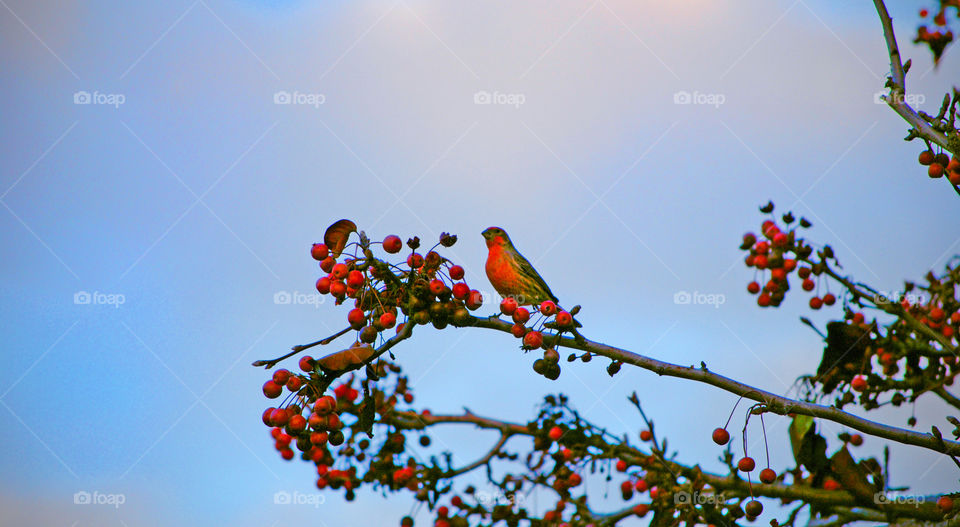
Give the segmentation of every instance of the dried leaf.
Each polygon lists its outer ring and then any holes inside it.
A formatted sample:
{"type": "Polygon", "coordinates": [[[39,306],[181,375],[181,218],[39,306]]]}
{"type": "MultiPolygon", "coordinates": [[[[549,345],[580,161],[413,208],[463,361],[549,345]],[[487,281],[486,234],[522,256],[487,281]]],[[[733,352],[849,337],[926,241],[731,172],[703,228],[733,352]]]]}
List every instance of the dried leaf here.
{"type": "Polygon", "coordinates": [[[357,231],[356,225],[351,221],[347,219],[341,219],[328,227],[324,235],[324,242],[334,257],[339,257],[346,245],[350,234],[357,231]]]}
{"type": "Polygon", "coordinates": [[[316,361],[319,366],[324,370],[337,372],[344,371],[358,367],[374,355],[375,349],[367,343],[362,345],[356,345],[352,347],[326,356],[316,361]]]}

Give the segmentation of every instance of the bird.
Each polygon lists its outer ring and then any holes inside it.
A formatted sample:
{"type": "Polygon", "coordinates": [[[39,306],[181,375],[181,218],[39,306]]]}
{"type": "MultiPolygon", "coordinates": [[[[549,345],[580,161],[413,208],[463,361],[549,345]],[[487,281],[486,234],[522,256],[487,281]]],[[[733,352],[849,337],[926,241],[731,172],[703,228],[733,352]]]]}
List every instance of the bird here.
{"type": "Polygon", "coordinates": [[[510,297],[516,300],[518,305],[538,306],[543,302],[549,300],[557,304],[558,300],[547,284],[529,261],[517,251],[505,230],[499,227],[492,226],[482,232],[488,251],[485,268],[487,276],[491,284],[501,297],[506,298],[510,297]]]}

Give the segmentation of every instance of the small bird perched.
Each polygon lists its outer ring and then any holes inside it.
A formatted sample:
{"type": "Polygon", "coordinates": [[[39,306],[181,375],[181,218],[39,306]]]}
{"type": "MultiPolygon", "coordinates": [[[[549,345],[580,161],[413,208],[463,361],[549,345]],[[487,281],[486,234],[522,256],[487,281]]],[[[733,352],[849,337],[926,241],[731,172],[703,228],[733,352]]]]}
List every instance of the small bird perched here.
{"type": "Polygon", "coordinates": [[[498,293],[504,298],[511,297],[517,300],[518,305],[530,305],[539,306],[543,301],[550,300],[556,303],[558,300],[544,280],[526,258],[517,251],[506,232],[500,227],[490,227],[482,232],[488,248],[488,256],[485,268],[488,279],[498,293]]]}

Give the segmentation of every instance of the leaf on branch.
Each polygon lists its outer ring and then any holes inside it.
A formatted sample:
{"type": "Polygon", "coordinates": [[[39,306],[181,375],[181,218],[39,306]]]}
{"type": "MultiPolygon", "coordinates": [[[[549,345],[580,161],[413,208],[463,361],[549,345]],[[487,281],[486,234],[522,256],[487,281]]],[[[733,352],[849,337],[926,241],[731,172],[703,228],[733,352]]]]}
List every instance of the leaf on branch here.
{"type": "Polygon", "coordinates": [[[841,485],[846,490],[857,496],[860,500],[870,504],[874,503],[874,495],[877,491],[869,482],[862,466],[858,465],[853,458],[846,447],[844,446],[833,455],[830,460],[830,469],[841,485]]]}
{"type": "Polygon", "coordinates": [[[815,431],[814,420],[811,416],[797,415],[791,423],[789,431],[790,439],[795,459],[799,465],[803,465],[812,473],[822,477],[829,465],[826,453],[827,444],[825,439],[815,431]]]}
{"type": "Polygon", "coordinates": [[[375,410],[376,404],[373,396],[367,394],[362,402],[359,417],[359,428],[370,437],[373,437],[372,429],[375,419],[375,410]]]}
{"type": "Polygon", "coordinates": [[[327,371],[338,372],[346,371],[360,366],[367,360],[374,355],[375,349],[368,344],[355,344],[354,346],[326,356],[315,361],[323,369],[327,371]]]}
{"type": "Polygon", "coordinates": [[[328,227],[324,235],[324,241],[331,253],[335,258],[339,256],[345,247],[350,234],[358,231],[355,223],[347,219],[341,219],[328,227]]]}

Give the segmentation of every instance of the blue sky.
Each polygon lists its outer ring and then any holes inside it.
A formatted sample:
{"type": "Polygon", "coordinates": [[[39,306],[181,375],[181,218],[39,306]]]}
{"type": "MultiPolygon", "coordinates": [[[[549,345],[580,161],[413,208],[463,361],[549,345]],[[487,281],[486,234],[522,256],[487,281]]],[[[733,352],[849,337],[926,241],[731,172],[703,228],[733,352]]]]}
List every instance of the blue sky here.
{"type": "MultiPolygon", "coordinates": [[[[310,467],[278,459],[260,419],[264,373],[248,364],[340,328],[346,311],[329,306],[275,304],[278,291],[310,293],[318,271],[306,251],[330,222],[348,216],[375,238],[391,233],[432,238],[443,229],[461,235],[453,253],[473,285],[484,289],[482,228],[503,225],[565,303],[581,303],[586,335],[676,363],[708,363],[712,369],[779,393],[819,361],[819,337],[796,321],[803,314],[821,323],[839,311],[810,314],[798,294],[779,310],[760,311],[743,289],[753,275],[740,265],[739,236],[759,224],[757,205],[770,199],[814,220],[813,238],[834,246],[847,272],[885,291],[940,267],[960,248],[955,195],[941,182],[929,182],[915,159],[920,146],[901,141],[907,127],[875,99],[888,66],[880,29],[870,2],[839,6],[829,2],[498,2],[455,6],[439,2],[181,1],[158,3],[3,1],[0,10],[0,154],[0,235],[7,249],[1,262],[4,369],[0,373],[0,468],[4,514],[45,525],[153,525],[219,523],[268,526],[281,516],[339,525],[379,525],[410,510],[412,502],[361,494],[353,507],[328,492],[322,508],[273,505],[274,492],[313,492],[310,467]],[[119,507],[73,505],[78,490],[126,496],[119,507]],[[678,291],[724,294],[721,307],[674,304],[678,291]],[[723,104],[674,104],[683,92],[723,104]],[[322,104],[276,104],[277,93],[322,104]],[[73,300],[81,292],[99,293],[89,305],[73,300]]],[[[624,399],[634,389],[682,459],[713,463],[709,435],[734,400],[711,389],[631,370],[610,381],[599,363],[568,368],[555,384],[536,376],[509,336],[466,330],[423,333],[398,352],[422,402],[439,412],[473,411],[518,420],[529,418],[542,393],[564,391],[595,420],[632,433],[641,426],[624,399]]],[[[960,71],[952,54],[934,71],[927,53],[908,42],[916,5],[891,6],[904,53],[914,61],[907,89],[926,98],[930,113],[960,71]]],[[[928,493],[956,488],[955,469],[931,454],[893,445],[893,481],[928,493]]],[[[455,445],[459,462],[487,449],[488,436],[445,430],[437,443],[455,445]]],[[[940,423],[946,408],[931,400],[917,410],[920,430],[940,423]]],[[[775,465],[788,464],[783,422],[772,421],[775,465]]],[[[870,415],[903,426],[911,409],[870,415]]],[[[869,438],[859,453],[879,456],[885,443],[869,438]]]]}

